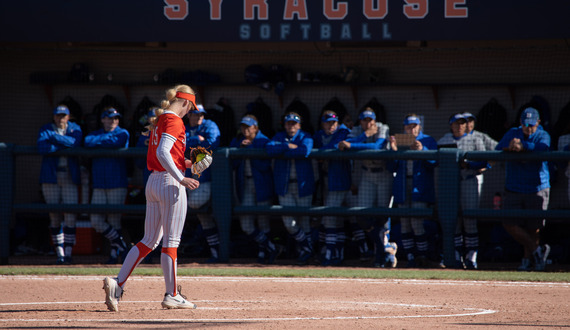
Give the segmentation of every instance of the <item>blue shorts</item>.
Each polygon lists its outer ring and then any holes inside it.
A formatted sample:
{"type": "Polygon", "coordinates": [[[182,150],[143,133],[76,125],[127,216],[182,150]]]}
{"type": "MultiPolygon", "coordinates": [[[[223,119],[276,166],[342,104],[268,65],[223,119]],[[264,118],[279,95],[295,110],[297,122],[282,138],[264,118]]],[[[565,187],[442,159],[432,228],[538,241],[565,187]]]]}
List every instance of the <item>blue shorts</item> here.
{"type": "MultiPolygon", "coordinates": [[[[506,209],[530,209],[547,210],[549,202],[550,188],[547,188],[535,193],[519,193],[506,190],[504,199],[503,208],[506,209]]],[[[545,225],[545,219],[529,218],[507,218],[503,220],[503,224],[516,225],[533,230],[536,229],[542,229],[545,225]]]]}

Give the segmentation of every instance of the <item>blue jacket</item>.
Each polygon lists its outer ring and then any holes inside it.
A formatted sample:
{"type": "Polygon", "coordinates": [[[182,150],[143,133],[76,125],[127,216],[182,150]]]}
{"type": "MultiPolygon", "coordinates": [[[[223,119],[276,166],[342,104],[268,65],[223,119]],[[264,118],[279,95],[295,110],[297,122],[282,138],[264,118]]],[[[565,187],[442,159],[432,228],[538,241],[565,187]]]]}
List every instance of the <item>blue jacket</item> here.
{"type": "MultiPolygon", "coordinates": [[[[347,159],[343,160],[326,160],[328,168],[328,191],[346,191],[350,189],[351,183],[351,165],[350,160],[347,159]]],[[[338,143],[346,139],[350,131],[344,124],[340,124],[337,129],[332,135],[328,136],[326,134],[323,130],[319,130],[315,135],[313,139],[315,148],[322,149],[334,149],[338,150],[338,143]]]]}
{"type": "MultiPolygon", "coordinates": [[[[186,126],[186,146],[187,150],[199,146],[213,152],[220,144],[220,131],[216,123],[210,120],[203,119],[202,124],[194,127],[186,126]],[[205,140],[200,142],[198,135],[202,136],[205,140]]],[[[200,183],[209,182],[211,181],[211,169],[209,168],[202,172],[198,180],[200,183]]],[[[191,170],[187,168],[186,174],[187,178],[192,176],[191,170]]]]}
{"type": "MultiPolygon", "coordinates": [[[[92,165],[92,187],[96,189],[103,189],[124,188],[128,187],[126,158],[122,157],[103,157],[101,158],[93,158],[92,165]]],[[[113,131],[105,132],[103,128],[88,134],[85,138],[85,147],[90,148],[98,148],[113,149],[128,148],[129,138],[129,131],[120,127],[116,127],[113,131]]]]}
{"type": "MultiPolygon", "coordinates": [[[[271,168],[271,159],[250,159],[251,168],[256,192],[256,200],[259,202],[267,201],[272,199],[274,194],[273,176],[271,168]]],[[[243,200],[245,181],[244,172],[246,159],[243,158],[233,160],[232,166],[235,171],[235,185],[238,198],[240,202],[243,200]]],[[[267,143],[271,140],[260,131],[259,131],[251,143],[247,148],[261,148],[265,149],[267,143]]],[[[233,138],[229,146],[239,148],[244,139],[243,135],[238,138],[233,138]]]]}
{"type": "MultiPolygon", "coordinates": [[[[52,157],[47,154],[49,154],[65,148],[80,147],[83,136],[80,126],[72,122],[68,122],[68,126],[64,136],[57,133],[53,124],[47,124],[41,127],[38,135],[37,144],[39,153],[43,155],[40,176],[40,183],[48,183],[57,184],[57,176],[56,174],[59,161],[59,157],[52,157]]],[[[79,161],[77,157],[67,157],[67,165],[73,182],[76,184],[81,184],[79,161]]]]}
{"type": "Polygon", "coordinates": [[[375,149],[382,150],[386,148],[387,140],[383,138],[378,138],[372,142],[368,141],[368,137],[367,137],[364,132],[358,136],[345,140],[351,144],[351,149],[358,150],[375,149]]]}
{"type": "MultiPolygon", "coordinates": [[[[387,144],[388,144],[386,139],[381,137],[378,133],[372,136],[367,137],[364,131],[360,135],[349,138],[345,140],[351,144],[350,150],[386,150],[387,144]]],[[[386,167],[387,171],[393,172],[394,170],[392,162],[387,162],[383,160],[363,160],[362,163],[365,167],[386,167]]]]}
{"type": "MultiPolygon", "coordinates": [[[[266,146],[266,149],[269,155],[274,156],[283,155],[284,157],[301,155],[307,158],[313,147],[313,140],[308,133],[300,130],[290,139],[285,132],[278,132],[266,146]],[[288,146],[289,143],[295,144],[299,147],[291,150],[288,146]]],[[[299,197],[303,197],[314,194],[314,175],[311,159],[295,158],[295,166],[299,193],[299,197]]],[[[291,159],[275,159],[274,166],[274,177],[275,191],[277,195],[283,196],[287,193],[289,181],[289,177],[291,170],[291,159]]]]}
{"type": "MultiPolygon", "coordinates": [[[[509,191],[523,193],[534,193],[550,187],[550,178],[547,161],[508,161],[506,164],[506,173],[505,188],[509,191]]],[[[521,140],[524,150],[529,152],[536,151],[548,151],[550,147],[550,135],[540,125],[535,133],[525,139],[521,126],[510,129],[503,137],[496,147],[496,150],[502,150],[507,147],[513,138],[517,138],[521,140]]]]}
{"type": "MultiPolygon", "coordinates": [[[[434,203],[435,199],[434,170],[437,164],[436,160],[413,160],[413,188],[411,197],[412,201],[434,203]]],[[[396,175],[394,178],[393,189],[394,203],[400,204],[406,202],[407,160],[396,160],[392,162],[396,168],[396,175]]],[[[437,142],[431,136],[421,133],[415,138],[423,144],[423,150],[437,150],[437,142]]]]}

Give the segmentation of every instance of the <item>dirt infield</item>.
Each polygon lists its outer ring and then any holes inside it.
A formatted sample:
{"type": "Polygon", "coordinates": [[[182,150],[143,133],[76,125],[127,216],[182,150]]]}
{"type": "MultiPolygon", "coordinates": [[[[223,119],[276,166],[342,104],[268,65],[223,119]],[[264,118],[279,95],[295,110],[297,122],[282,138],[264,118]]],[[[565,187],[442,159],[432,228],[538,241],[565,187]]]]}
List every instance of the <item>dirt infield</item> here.
{"type": "Polygon", "coordinates": [[[363,329],[396,328],[402,329],[471,328],[570,328],[570,283],[489,282],[425,280],[283,278],[237,277],[179,277],[183,293],[199,307],[195,310],[163,310],[160,305],[164,290],[163,277],[149,277],[133,276],[129,281],[118,313],[108,312],[103,302],[102,277],[86,276],[0,276],[0,328],[154,328],[263,329],[363,329]]]}

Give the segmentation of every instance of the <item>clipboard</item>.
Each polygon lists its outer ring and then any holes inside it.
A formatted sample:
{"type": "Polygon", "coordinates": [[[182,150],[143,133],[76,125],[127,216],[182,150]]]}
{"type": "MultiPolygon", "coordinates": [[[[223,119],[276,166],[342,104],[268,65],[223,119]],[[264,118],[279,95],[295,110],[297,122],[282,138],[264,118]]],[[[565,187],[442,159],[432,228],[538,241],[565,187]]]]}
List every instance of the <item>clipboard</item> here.
{"type": "Polygon", "coordinates": [[[394,135],[395,139],[396,139],[396,143],[398,147],[409,147],[413,144],[412,143],[416,141],[416,138],[411,134],[405,134],[399,133],[394,135]]]}

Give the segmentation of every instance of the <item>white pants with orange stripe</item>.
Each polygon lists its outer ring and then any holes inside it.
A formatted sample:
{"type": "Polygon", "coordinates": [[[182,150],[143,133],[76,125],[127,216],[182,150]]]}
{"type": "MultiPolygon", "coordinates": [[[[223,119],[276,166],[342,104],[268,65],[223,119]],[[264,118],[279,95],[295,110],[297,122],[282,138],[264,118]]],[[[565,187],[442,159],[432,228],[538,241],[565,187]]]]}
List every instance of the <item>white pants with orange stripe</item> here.
{"type": "Polygon", "coordinates": [[[177,248],[180,242],[180,238],[183,230],[187,211],[187,204],[186,189],[167,172],[153,172],[150,176],[147,183],[145,192],[147,201],[145,224],[145,233],[141,242],[153,250],[164,236],[163,247],[168,248],[177,248]]]}
{"type": "Polygon", "coordinates": [[[162,239],[161,265],[165,280],[166,292],[176,296],[177,252],[187,213],[187,204],[186,189],[167,172],[153,172],[149,177],[145,190],[147,202],[145,224],[145,233],[143,239],[130,250],[118,276],[119,285],[123,286],[134,269],[150,251],[154,250],[162,239]]]}

